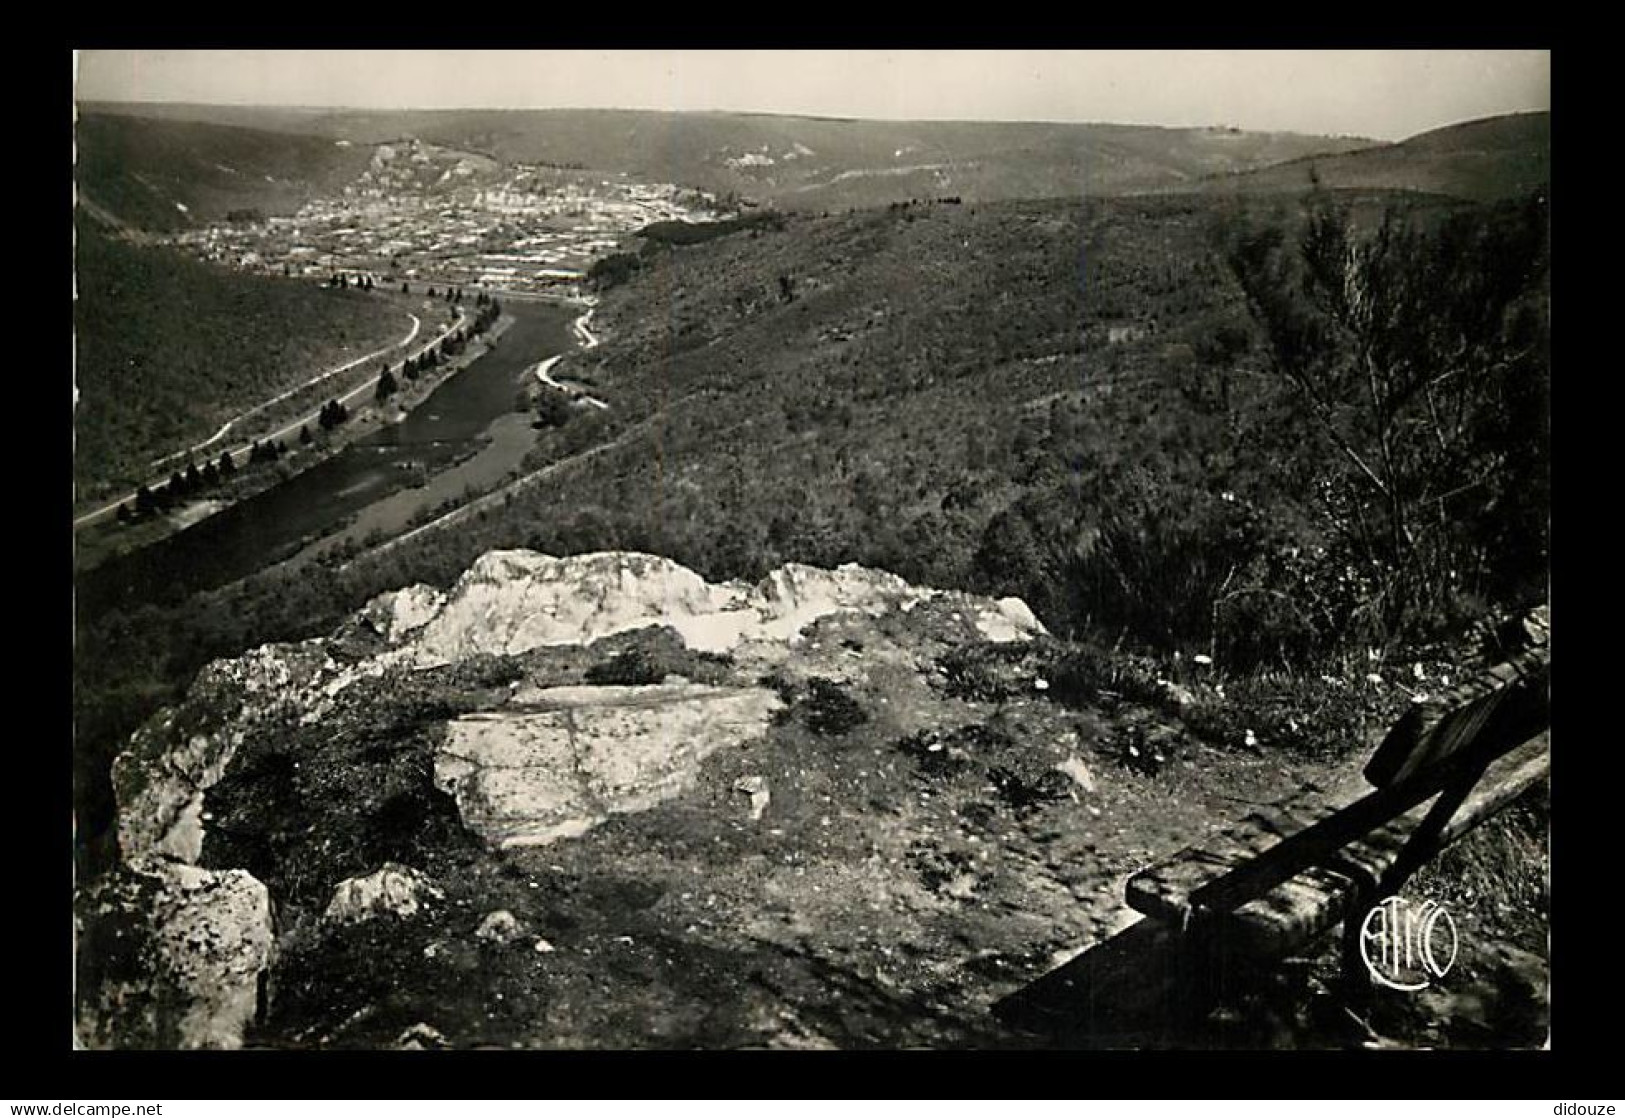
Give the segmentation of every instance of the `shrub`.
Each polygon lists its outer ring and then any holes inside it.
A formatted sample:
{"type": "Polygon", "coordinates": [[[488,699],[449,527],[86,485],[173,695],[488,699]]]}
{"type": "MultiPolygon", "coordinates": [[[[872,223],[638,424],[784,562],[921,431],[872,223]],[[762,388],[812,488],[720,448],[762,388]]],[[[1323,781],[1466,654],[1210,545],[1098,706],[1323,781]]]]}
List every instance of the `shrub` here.
{"type": "Polygon", "coordinates": [[[608,660],[592,666],[585,672],[586,682],[597,685],[644,685],[661,683],[667,674],[665,669],[649,652],[634,649],[615,655],[608,660]]]}
{"type": "Polygon", "coordinates": [[[761,683],[774,689],[786,703],[786,709],[778,714],[779,721],[799,720],[815,733],[824,736],[833,736],[846,733],[869,721],[869,715],[838,682],[814,676],[802,683],[775,672],[764,677],[761,683]]]}

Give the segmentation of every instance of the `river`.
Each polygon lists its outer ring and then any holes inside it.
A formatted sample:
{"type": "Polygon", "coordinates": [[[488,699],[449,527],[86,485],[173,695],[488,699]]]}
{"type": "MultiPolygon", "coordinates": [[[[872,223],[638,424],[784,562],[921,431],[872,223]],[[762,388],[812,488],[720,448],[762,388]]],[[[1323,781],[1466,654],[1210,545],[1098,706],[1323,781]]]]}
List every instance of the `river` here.
{"type": "MultiPolygon", "coordinates": [[[[581,312],[573,306],[514,298],[503,303],[514,320],[492,349],[452,376],[400,422],[367,434],[330,458],[281,483],[144,548],[109,560],[75,578],[76,612],[87,618],[149,602],[173,603],[189,595],[233,582],[294,555],[310,540],[336,530],[347,519],[446,469],[478,448],[493,424],[511,414],[527,371],[540,361],[573,348],[570,323],[581,312]]],[[[425,501],[434,500],[432,484],[425,490],[425,501]]]]}

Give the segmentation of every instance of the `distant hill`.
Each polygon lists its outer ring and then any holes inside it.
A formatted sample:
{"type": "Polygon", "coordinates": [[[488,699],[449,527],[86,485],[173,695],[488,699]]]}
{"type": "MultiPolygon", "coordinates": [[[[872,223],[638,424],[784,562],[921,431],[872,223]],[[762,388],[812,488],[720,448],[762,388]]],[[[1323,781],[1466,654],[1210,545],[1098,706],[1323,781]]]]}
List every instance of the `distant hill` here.
{"type": "Polygon", "coordinates": [[[1550,112],[1534,112],[1488,118],[1425,132],[1402,142],[1332,155],[1305,156],[1266,168],[1224,175],[1205,184],[1209,190],[1250,192],[1305,191],[1317,182],[1327,189],[1409,190],[1483,201],[1522,196],[1550,182],[1550,112]]]}
{"type": "Polygon", "coordinates": [[[234,212],[291,213],[312,197],[335,192],[366,168],[371,151],[322,137],[249,129],[219,124],[85,113],[77,122],[75,182],[80,196],[105,219],[153,231],[179,230],[224,219],[234,212]]]}
{"type": "Polygon", "coordinates": [[[491,157],[502,162],[559,165],[689,186],[789,209],[811,210],[872,206],[908,199],[958,196],[971,200],[1137,193],[1188,186],[1216,174],[1245,171],[1312,154],[1343,154],[1373,146],[1370,140],[1218,129],[1179,129],[1103,124],[872,121],[730,113],[678,113],[608,110],[378,112],[169,105],[91,105],[99,118],[143,122],[148,137],[183,124],[349,142],[352,149],[408,137],[491,157]]]}

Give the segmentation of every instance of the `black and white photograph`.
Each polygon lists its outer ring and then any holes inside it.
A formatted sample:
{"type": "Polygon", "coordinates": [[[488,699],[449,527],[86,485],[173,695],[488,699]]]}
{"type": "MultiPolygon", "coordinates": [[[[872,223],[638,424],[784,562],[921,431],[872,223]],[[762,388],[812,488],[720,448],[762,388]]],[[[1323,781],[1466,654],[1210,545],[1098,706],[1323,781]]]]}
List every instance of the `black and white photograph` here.
{"type": "Polygon", "coordinates": [[[1522,1051],[1551,1049],[1550,532],[1550,49],[716,50],[79,50],[72,51],[72,857],[72,1049],[341,1051],[1522,1051]]]}

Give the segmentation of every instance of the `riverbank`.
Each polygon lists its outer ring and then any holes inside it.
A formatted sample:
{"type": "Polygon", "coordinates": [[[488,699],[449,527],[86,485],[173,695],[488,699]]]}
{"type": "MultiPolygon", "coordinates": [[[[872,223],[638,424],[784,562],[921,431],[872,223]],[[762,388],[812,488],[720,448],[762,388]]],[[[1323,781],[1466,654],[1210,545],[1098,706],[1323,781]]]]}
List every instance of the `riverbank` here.
{"type": "MultiPolygon", "coordinates": [[[[356,308],[356,326],[341,331],[351,340],[332,339],[335,326],[298,322],[280,324],[284,349],[298,354],[299,382],[287,385],[284,368],[266,368],[267,355],[243,350],[278,350],[253,333],[252,324],[232,326],[205,356],[191,355],[192,365],[226,365],[254,370],[254,380],[211,404],[193,395],[209,398],[213,388],[200,387],[183,402],[171,400],[167,410],[173,418],[192,416],[185,429],[128,450],[128,464],[115,471],[98,471],[93,461],[80,462],[77,445],[72,513],[75,530],[115,519],[120,507],[132,500],[142,484],[156,490],[177,469],[218,459],[223,451],[245,451],[253,439],[266,437],[277,424],[311,411],[337,391],[349,392],[354,382],[376,376],[376,363],[396,363],[427,346],[451,307],[382,292],[356,308]],[[386,316],[388,328],[368,329],[376,315],[386,316]]],[[[121,380],[119,391],[89,382],[84,391],[93,394],[75,404],[76,433],[82,424],[88,439],[97,414],[115,406],[133,414],[150,401],[122,398],[128,388],[121,380]]],[[[188,355],[172,343],[168,349],[129,356],[136,369],[185,361],[188,355]]],[[[126,328],[138,334],[144,327],[138,319],[126,328]]],[[[87,361],[98,360],[94,352],[82,356],[87,361]]]]}
{"type": "MultiPolygon", "coordinates": [[[[386,546],[471,505],[492,499],[508,486],[524,477],[527,457],[541,439],[529,405],[496,418],[481,438],[483,444],[477,451],[438,470],[422,484],[394,493],[359,511],[338,528],[314,540],[279,566],[291,570],[309,562],[341,564],[368,550],[386,546]]],[[[610,405],[579,388],[553,379],[549,371],[572,353],[594,348],[599,340],[583,328],[592,311],[590,307],[570,323],[570,337],[576,348],[546,357],[520,378],[519,399],[532,400],[532,377],[547,389],[561,391],[575,401],[605,411],[610,405]]]]}
{"type": "Polygon", "coordinates": [[[309,445],[287,435],[299,428],[298,420],[270,435],[290,444],[286,455],[275,463],[240,467],[233,477],[197,499],[178,506],[168,512],[134,524],[124,524],[111,517],[75,532],[74,567],[76,574],[89,572],[107,560],[148,547],[290,480],[331,459],[370,434],[402,422],[445,383],[496,347],[495,343],[516,321],[512,315],[504,312],[487,332],[470,338],[463,351],[413,379],[397,377],[400,388],[386,403],[365,403],[370,379],[339,397],[354,404],[350,420],[325,432],[316,424],[310,424],[313,438],[309,445]]]}
{"type": "MultiPolygon", "coordinates": [[[[500,336],[471,347],[458,363],[462,370],[413,387],[407,409],[394,402],[341,426],[342,437],[265,468],[231,503],[191,526],[126,553],[105,555],[92,567],[75,569],[78,615],[91,620],[106,611],[182,601],[187,596],[230,584],[287,561],[332,534],[347,532],[364,509],[404,492],[435,505],[462,494],[463,479],[455,493],[425,483],[458,466],[482,471],[481,486],[500,482],[508,467],[491,467],[489,430],[497,419],[515,414],[521,384],[538,361],[573,344],[568,333],[572,307],[514,300],[505,304],[500,336]]],[[[396,515],[393,525],[419,514],[415,507],[396,515]]],[[[522,460],[525,452],[521,446],[510,455],[522,460]]]]}

